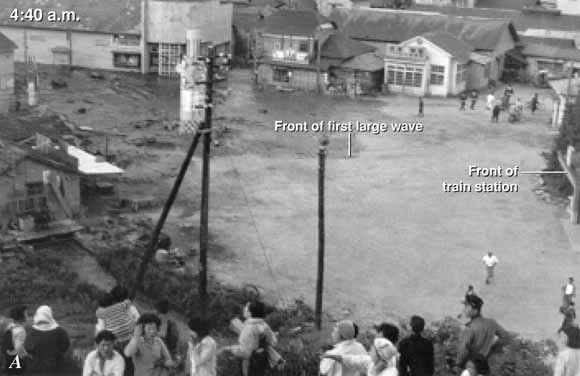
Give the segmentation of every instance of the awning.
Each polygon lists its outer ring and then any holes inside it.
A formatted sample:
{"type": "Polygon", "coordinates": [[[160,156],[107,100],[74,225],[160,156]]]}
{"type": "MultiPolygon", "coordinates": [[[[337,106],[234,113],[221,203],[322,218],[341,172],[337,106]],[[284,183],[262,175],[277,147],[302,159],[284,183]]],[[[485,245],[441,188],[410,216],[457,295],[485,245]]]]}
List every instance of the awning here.
{"type": "Polygon", "coordinates": [[[68,145],[67,152],[70,156],[77,158],[79,163],[78,166],[78,170],[82,173],[88,175],[122,174],[125,171],[107,162],[99,161],[97,157],[82,150],[74,146],[68,145]]]}

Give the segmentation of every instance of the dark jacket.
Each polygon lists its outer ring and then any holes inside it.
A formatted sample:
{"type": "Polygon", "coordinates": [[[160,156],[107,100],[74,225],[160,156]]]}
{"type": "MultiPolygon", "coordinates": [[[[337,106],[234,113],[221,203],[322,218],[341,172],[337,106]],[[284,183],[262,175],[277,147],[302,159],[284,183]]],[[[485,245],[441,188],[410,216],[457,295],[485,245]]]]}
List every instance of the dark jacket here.
{"type": "Polygon", "coordinates": [[[400,360],[399,361],[399,368],[400,376],[432,376],[434,372],[434,354],[433,343],[420,335],[414,334],[402,340],[399,345],[400,360]]]}
{"type": "Polygon", "coordinates": [[[31,358],[28,364],[28,368],[30,372],[56,372],[63,368],[63,358],[69,347],[70,343],[69,338],[65,330],[61,326],[51,330],[43,331],[32,328],[26,338],[25,347],[31,358]]]}
{"type": "Polygon", "coordinates": [[[501,346],[509,340],[509,333],[494,320],[477,316],[470,321],[462,332],[460,336],[458,347],[458,352],[456,364],[463,368],[469,356],[476,354],[481,354],[487,358],[490,354],[492,347],[495,343],[495,336],[499,337],[497,345],[501,346]]]}

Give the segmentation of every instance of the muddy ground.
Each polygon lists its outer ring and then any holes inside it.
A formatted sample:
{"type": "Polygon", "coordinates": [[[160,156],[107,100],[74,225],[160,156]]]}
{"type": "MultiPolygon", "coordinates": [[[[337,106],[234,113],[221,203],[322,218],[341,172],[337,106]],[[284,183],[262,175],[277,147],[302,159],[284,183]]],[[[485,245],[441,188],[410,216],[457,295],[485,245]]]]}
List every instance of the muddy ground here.
{"type": "MultiPolygon", "coordinates": [[[[560,286],[574,273],[580,260],[574,241],[577,231],[568,224],[563,204],[545,202],[534,193],[539,180],[537,175],[521,175],[516,178],[470,178],[467,174],[469,164],[488,167],[519,165],[522,170],[539,170],[545,166],[540,153],[549,148],[554,133],[549,129],[551,102],[547,90],[539,93],[547,108],[532,116],[528,111],[523,122],[508,125],[504,113],[499,124],[492,124],[481,99],[475,111],[458,112],[458,99],[425,98],[425,118],[416,118],[417,99],[403,95],[353,100],[345,98],[256,90],[250,84],[250,71],[236,70],[231,73],[228,98],[215,109],[220,145],[212,149],[211,175],[210,230],[215,244],[209,271],[228,284],[253,283],[263,286],[272,297],[288,299],[300,297],[313,304],[316,280],[318,135],[311,133],[274,133],[274,121],[325,121],[423,122],[425,132],[410,134],[358,134],[354,136],[352,157],[347,157],[347,134],[331,134],[326,173],[326,265],[324,306],[331,314],[351,316],[365,324],[418,313],[432,320],[459,313],[459,301],[469,283],[485,299],[484,314],[496,318],[509,329],[533,338],[551,337],[559,325],[560,286]],[[518,193],[443,193],[442,182],[491,182],[518,183],[518,193]],[[495,282],[486,287],[481,256],[493,249],[500,261],[495,282]]],[[[178,81],[107,73],[104,79],[95,79],[83,70],[58,74],[69,87],[53,90],[47,85],[58,73],[45,74],[41,101],[55,111],[64,113],[75,126],[90,127],[100,134],[88,132],[87,149],[94,151],[107,149],[127,174],[116,181],[119,198],[142,198],[160,203],[166,198],[190,140],[166,129],[178,117],[178,81]]],[[[197,248],[201,166],[198,149],[166,228],[176,247],[197,248]]],[[[103,214],[103,205],[98,197],[89,209],[89,215],[103,214]]],[[[516,94],[526,101],[531,98],[532,88],[516,87],[516,94]]],[[[157,219],[161,206],[140,212],[157,219]]]]}

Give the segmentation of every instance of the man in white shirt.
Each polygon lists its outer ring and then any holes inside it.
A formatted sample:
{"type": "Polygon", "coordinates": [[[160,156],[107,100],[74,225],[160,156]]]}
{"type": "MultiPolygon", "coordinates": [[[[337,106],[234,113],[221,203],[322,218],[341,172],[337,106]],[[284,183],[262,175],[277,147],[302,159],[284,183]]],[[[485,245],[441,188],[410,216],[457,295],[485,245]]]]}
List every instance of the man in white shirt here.
{"type": "Polygon", "coordinates": [[[569,277],[568,279],[568,283],[564,286],[562,287],[563,293],[563,307],[560,311],[565,311],[568,306],[573,302],[573,298],[575,297],[575,286],[573,277],[569,277]]]}
{"type": "MultiPolygon", "coordinates": [[[[349,320],[343,320],[336,324],[331,334],[333,343],[335,344],[333,349],[328,351],[327,354],[334,355],[366,355],[367,352],[363,345],[356,341],[355,336],[355,326],[353,322],[349,320]]],[[[320,364],[320,374],[327,376],[359,376],[360,373],[332,359],[324,358],[320,364]]]]}
{"type": "Polygon", "coordinates": [[[97,345],[97,349],[89,353],[86,358],[83,369],[83,376],[123,376],[125,368],[125,362],[122,356],[118,352],[114,351],[114,344],[115,338],[114,334],[107,330],[103,330],[97,334],[95,341],[97,345]]]}
{"type": "Polygon", "coordinates": [[[494,271],[495,265],[499,263],[499,261],[497,257],[492,253],[494,252],[489,251],[483,258],[482,260],[486,267],[487,274],[486,279],[486,284],[490,284],[494,276],[494,271]]]}

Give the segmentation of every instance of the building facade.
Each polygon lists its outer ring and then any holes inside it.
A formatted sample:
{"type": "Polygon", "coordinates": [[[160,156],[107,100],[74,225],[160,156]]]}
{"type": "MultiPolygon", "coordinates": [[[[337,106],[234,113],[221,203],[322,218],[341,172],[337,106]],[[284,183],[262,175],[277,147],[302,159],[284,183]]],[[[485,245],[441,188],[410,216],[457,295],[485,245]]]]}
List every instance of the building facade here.
{"type": "MultiPolygon", "coordinates": [[[[94,69],[103,69],[149,73],[157,73],[163,75],[176,75],[174,68],[181,54],[185,52],[186,30],[195,29],[201,30],[204,43],[218,46],[219,51],[229,51],[232,35],[232,22],[233,4],[223,4],[218,0],[199,1],[193,2],[180,1],[130,0],[119,2],[109,0],[97,7],[89,0],[47,0],[44,8],[49,9],[69,8],[77,10],[81,21],[63,23],[51,22],[24,22],[10,18],[10,12],[13,8],[9,0],[0,0],[0,30],[19,47],[15,56],[15,61],[24,61],[29,58],[41,64],[71,65],[94,69]]],[[[35,0],[21,0],[18,4],[23,8],[37,8],[35,0]]]]}
{"type": "Polygon", "coordinates": [[[1,33],[0,34],[0,113],[8,112],[11,108],[14,102],[15,89],[14,80],[14,52],[17,47],[14,42],[1,33]]]}

